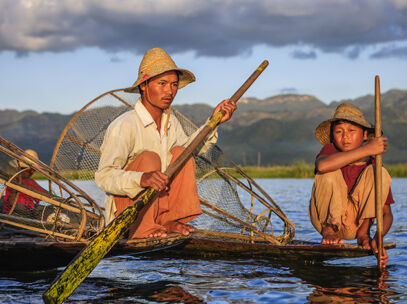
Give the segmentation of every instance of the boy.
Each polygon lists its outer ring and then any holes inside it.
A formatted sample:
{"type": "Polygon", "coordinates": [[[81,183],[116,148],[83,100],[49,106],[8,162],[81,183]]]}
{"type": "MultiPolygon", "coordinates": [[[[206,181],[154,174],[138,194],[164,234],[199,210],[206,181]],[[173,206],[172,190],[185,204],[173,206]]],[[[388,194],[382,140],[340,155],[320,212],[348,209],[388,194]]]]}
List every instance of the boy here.
{"type": "MultiPolygon", "coordinates": [[[[6,187],[6,192],[4,198],[4,204],[2,208],[2,213],[20,216],[25,216],[36,217],[36,208],[39,200],[28,195],[22,192],[19,192],[9,187],[6,187]]],[[[35,171],[29,167],[26,163],[13,160],[10,164],[20,171],[19,175],[17,176],[16,181],[28,187],[41,192],[49,193],[39,185],[35,180],[31,178],[35,171]]],[[[34,158],[39,160],[37,152],[28,148],[25,152],[34,158]]],[[[28,158],[26,162],[31,162],[28,158]]]]}
{"type": "MultiPolygon", "coordinates": [[[[372,156],[385,153],[388,144],[386,137],[372,138],[373,126],[367,122],[363,114],[359,108],[351,104],[343,103],[337,107],[333,118],[323,122],[316,128],[315,133],[317,139],[324,146],[316,158],[315,166],[316,174],[310,202],[309,215],[314,228],[322,234],[322,244],[342,244],[344,239],[348,240],[357,239],[358,244],[377,253],[377,235],[370,239],[370,230],[375,218],[374,160],[372,156]]],[[[383,236],[387,233],[392,224],[393,218],[390,205],[394,203],[390,187],[391,179],[384,167],[382,171],[383,215],[383,236]]],[[[384,249],[379,263],[385,267],[388,260],[387,254],[384,249]]]]}

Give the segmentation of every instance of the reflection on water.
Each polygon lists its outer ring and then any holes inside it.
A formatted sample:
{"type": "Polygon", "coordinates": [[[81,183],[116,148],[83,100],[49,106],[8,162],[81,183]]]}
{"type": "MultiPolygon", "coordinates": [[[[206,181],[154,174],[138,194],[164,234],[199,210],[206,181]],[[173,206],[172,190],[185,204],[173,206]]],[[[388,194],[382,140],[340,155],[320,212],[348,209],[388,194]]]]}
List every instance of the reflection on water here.
{"type": "Polygon", "coordinates": [[[317,303],[375,303],[380,302],[385,303],[389,303],[391,298],[397,296],[398,293],[390,290],[386,282],[389,274],[388,271],[381,273],[375,268],[353,267],[336,267],[330,266],[310,269],[306,272],[302,271],[293,271],[293,275],[300,277],[313,287],[313,291],[306,297],[310,302],[317,303]],[[315,275],[317,270],[318,277],[315,275]]]}
{"type": "MultiPolygon", "coordinates": [[[[174,258],[154,259],[144,256],[123,256],[104,259],[99,265],[69,299],[66,303],[339,303],[407,303],[405,288],[407,284],[407,215],[403,209],[407,201],[407,179],[394,179],[392,187],[396,203],[393,207],[395,221],[386,241],[397,241],[397,248],[389,251],[390,259],[387,270],[383,274],[377,271],[375,257],[344,259],[315,264],[299,261],[290,263],[264,260],[210,260],[174,258]]],[[[307,206],[313,180],[273,180],[258,181],[281,207],[296,226],[296,239],[320,241],[320,237],[313,229],[308,219],[307,206]]],[[[40,272],[20,273],[0,273],[0,303],[41,303],[41,295],[51,283],[61,269],[40,272]]]]}

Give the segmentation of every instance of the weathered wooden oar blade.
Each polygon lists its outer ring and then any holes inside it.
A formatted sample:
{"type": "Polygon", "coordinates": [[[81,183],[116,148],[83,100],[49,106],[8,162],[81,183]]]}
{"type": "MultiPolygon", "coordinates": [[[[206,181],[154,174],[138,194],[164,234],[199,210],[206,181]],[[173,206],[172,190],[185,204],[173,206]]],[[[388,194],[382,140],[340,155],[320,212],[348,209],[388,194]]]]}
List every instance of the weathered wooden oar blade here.
{"type": "MultiPolygon", "coordinates": [[[[113,221],[93,240],[80,252],[78,254],[62,273],[55,279],[51,286],[43,295],[43,299],[45,303],[62,303],[82,282],[92,271],[97,266],[100,261],[126,232],[130,226],[136,219],[140,209],[142,209],[137,205],[128,207],[113,221]]],[[[144,196],[145,201],[149,199],[144,196]]]]}

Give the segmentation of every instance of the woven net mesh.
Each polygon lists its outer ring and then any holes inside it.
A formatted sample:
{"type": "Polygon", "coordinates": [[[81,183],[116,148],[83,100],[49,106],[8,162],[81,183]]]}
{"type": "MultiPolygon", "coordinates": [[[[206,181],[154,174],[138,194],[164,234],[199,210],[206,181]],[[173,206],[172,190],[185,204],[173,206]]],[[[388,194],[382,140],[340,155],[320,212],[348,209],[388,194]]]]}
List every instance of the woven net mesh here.
{"type": "Polygon", "coordinates": [[[60,176],[50,168],[0,136],[0,221],[5,229],[10,229],[44,235],[58,241],[74,241],[91,239],[99,231],[103,228],[104,220],[102,211],[96,203],[85,193],[69,181],[60,176]]]}
{"type": "MultiPolygon", "coordinates": [[[[214,145],[203,155],[194,155],[197,166],[196,177],[200,200],[203,213],[191,222],[196,228],[220,232],[236,233],[261,236],[266,240],[276,243],[285,243],[291,240],[294,234],[294,227],[274,201],[227,156],[218,146],[214,145]],[[241,197],[245,197],[245,201],[241,201],[241,197]]],[[[51,167],[61,174],[70,179],[89,181],[85,188],[92,192],[98,187],[94,183],[94,174],[97,169],[100,157],[100,149],[106,129],[113,120],[123,113],[132,109],[138,99],[138,95],[124,92],[123,90],[115,90],[103,94],[89,103],[76,113],[63,131],[55,148],[51,163],[51,167]]],[[[187,135],[192,134],[197,128],[193,123],[172,107],[171,114],[177,117],[187,135]]],[[[96,193],[98,204],[103,205],[103,197],[96,193]]]]}

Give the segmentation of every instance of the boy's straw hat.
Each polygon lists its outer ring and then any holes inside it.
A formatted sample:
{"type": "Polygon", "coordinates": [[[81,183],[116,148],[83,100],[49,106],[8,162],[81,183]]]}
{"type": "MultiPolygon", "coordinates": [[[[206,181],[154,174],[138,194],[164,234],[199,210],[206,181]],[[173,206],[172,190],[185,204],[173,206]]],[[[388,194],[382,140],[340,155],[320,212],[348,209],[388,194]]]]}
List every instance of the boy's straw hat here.
{"type": "MultiPolygon", "coordinates": [[[[21,160],[23,161],[14,159],[9,162],[9,165],[15,168],[19,168],[18,167],[22,169],[27,168],[29,168],[29,165],[26,163],[33,163],[33,161],[28,158],[24,156],[22,156],[21,160]]],[[[23,151],[27,154],[38,160],[39,160],[38,154],[34,150],[30,149],[26,149],[28,150],[23,151]]]]}
{"type": "MultiPolygon", "coordinates": [[[[21,158],[25,161],[24,162],[20,161],[19,162],[20,167],[23,168],[27,168],[30,166],[26,163],[34,163],[30,159],[24,156],[21,158]]],[[[33,157],[33,158],[38,160],[39,159],[38,155],[35,151],[31,149],[27,149],[26,151],[25,149],[25,153],[33,157]]]]}
{"type": "Polygon", "coordinates": [[[166,72],[171,71],[179,71],[179,79],[178,88],[184,87],[190,83],[195,81],[195,77],[193,73],[187,70],[178,68],[175,63],[172,59],[163,49],[159,48],[154,48],[147,51],[144,56],[141,62],[139,67],[138,78],[134,84],[130,87],[124,90],[124,91],[132,93],[139,93],[139,85],[144,82],[153,77],[166,72]]]}
{"type": "Polygon", "coordinates": [[[369,133],[374,132],[373,125],[368,122],[365,118],[363,112],[356,106],[352,104],[348,103],[343,103],[338,106],[335,111],[333,118],[326,120],[319,124],[315,131],[315,135],[318,141],[323,145],[329,144],[331,141],[331,123],[340,120],[344,120],[355,123],[363,127],[367,128],[369,133]]]}

